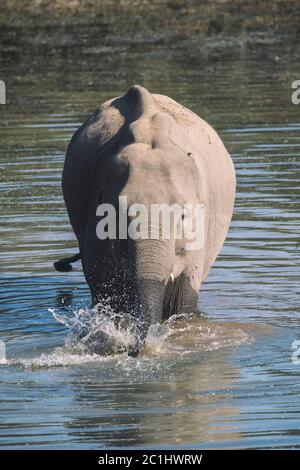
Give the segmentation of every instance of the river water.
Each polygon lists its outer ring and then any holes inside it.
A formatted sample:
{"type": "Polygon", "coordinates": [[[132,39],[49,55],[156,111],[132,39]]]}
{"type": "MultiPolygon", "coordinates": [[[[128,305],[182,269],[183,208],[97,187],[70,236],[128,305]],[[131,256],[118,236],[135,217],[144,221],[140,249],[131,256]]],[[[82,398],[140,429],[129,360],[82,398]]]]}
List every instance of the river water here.
{"type": "MultiPolygon", "coordinates": [[[[95,40],[91,46],[83,34],[81,48],[43,45],[38,49],[16,47],[12,38],[4,44],[0,61],[1,78],[7,81],[7,105],[0,105],[0,206],[1,259],[0,274],[0,338],[6,345],[6,363],[0,364],[0,448],[98,449],[105,448],[300,448],[300,364],[292,343],[299,338],[299,202],[300,108],[291,102],[291,84],[297,77],[299,46],[285,43],[211,40],[205,44],[199,39],[169,41],[165,38],[150,42],[95,40]],[[56,273],[51,266],[54,261],[76,251],[76,241],[69,225],[60,187],[65,148],[73,132],[102,101],[124,93],[132,83],[139,83],[154,92],[168,95],[199,114],[216,128],[233,158],[237,174],[237,195],[232,225],[222,252],[201,289],[199,303],[203,318],[175,318],[155,332],[146,351],[139,358],[129,358],[123,353],[104,356],[87,353],[75,335],[89,316],[89,292],[78,264],[72,273],[56,273]]],[[[106,331],[115,340],[118,334],[104,315],[97,327],[106,331]]]]}

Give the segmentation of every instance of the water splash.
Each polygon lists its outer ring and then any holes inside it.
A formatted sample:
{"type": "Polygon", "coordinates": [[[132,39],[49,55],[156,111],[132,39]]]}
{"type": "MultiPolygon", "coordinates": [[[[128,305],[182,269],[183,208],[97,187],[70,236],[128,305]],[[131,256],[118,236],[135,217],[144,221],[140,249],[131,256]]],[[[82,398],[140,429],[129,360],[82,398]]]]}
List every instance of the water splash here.
{"type": "MultiPolygon", "coordinates": [[[[50,310],[56,320],[68,329],[68,333],[65,344],[66,348],[76,348],[87,354],[110,355],[121,354],[133,348],[139,342],[141,327],[141,321],[129,313],[115,313],[110,306],[108,302],[98,304],[93,308],[82,308],[73,312],[72,317],[63,316],[57,313],[53,310],[50,310]]],[[[163,325],[156,325],[155,330],[156,336],[160,337],[160,331],[163,325]]]]}
{"type": "Polygon", "coordinates": [[[173,315],[162,324],[152,325],[149,329],[145,343],[141,350],[137,359],[128,358],[128,349],[135,344],[138,338],[140,327],[136,318],[129,314],[117,314],[107,304],[89,308],[81,308],[72,312],[72,315],[62,315],[53,309],[49,309],[56,321],[69,330],[64,345],[48,353],[42,353],[39,357],[23,358],[8,362],[31,368],[77,365],[89,363],[111,364],[115,367],[120,367],[124,370],[132,370],[132,367],[140,367],[142,361],[144,369],[153,356],[160,357],[183,357],[189,354],[196,354],[234,347],[253,340],[251,336],[245,330],[245,325],[240,324],[212,322],[198,315],[190,314],[173,315]]]}

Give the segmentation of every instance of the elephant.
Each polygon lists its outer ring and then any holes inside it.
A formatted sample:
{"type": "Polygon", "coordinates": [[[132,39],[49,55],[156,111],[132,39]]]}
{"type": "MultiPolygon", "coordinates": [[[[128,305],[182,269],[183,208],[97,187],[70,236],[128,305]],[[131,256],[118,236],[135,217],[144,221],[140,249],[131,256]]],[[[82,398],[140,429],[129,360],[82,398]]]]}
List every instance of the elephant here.
{"type": "MultiPolygon", "coordinates": [[[[233,211],[236,183],[234,166],[231,158],[216,131],[198,115],[166,96],[152,93],[142,86],[134,85],[124,95],[105,102],[98,109],[74,134],[67,149],[62,178],[62,190],[71,225],[78,240],[79,254],[55,262],[55,269],[62,271],[72,270],[71,263],[81,258],[85,278],[90,288],[93,306],[104,299],[108,299],[114,312],[132,312],[137,318],[142,319],[141,338],[132,355],[137,354],[146,337],[150,325],[158,323],[174,314],[197,312],[199,289],[222,247],[229,227],[233,211]],[[121,196],[126,196],[129,206],[137,203],[149,208],[153,204],[200,204],[204,207],[203,228],[204,239],[201,247],[193,250],[186,250],[186,239],[176,239],[175,232],[176,222],[171,230],[169,239],[162,237],[161,226],[157,227],[159,236],[155,238],[125,239],[120,237],[101,239],[96,234],[98,221],[97,207],[102,204],[110,204],[119,212],[118,201],[121,196]]],[[[127,213],[127,224],[133,220],[127,213]]],[[[181,223],[185,223],[183,213],[181,223]]]]}

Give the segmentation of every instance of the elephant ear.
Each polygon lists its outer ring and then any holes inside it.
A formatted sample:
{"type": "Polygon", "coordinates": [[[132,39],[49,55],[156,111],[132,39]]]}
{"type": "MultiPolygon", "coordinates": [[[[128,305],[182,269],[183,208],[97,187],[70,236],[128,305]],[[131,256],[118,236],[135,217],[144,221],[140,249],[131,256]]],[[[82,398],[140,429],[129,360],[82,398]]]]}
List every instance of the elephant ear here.
{"type": "Polygon", "coordinates": [[[155,105],[155,101],[152,94],[142,87],[135,84],[122,96],[104,102],[99,108],[88,120],[84,122],[74,134],[67,149],[66,164],[68,159],[74,160],[77,154],[82,159],[86,160],[95,157],[95,151],[97,151],[97,156],[101,155],[106,148],[117,138],[125,138],[121,128],[127,127],[145,113],[149,107],[155,105]]]}
{"type": "Polygon", "coordinates": [[[203,281],[205,279],[212,265],[219,253],[224,242],[230,223],[234,204],[236,183],[234,166],[231,158],[217,132],[205,121],[193,112],[166,96],[154,94],[154,97],[158,107],[165,113],[170,114],[187,138],[181,140],[186,143],[184,150],[189,158],[194,160],[198,170],[199,178],[199,191],[201,195],[199,202],[205,204],[205,211],[207,215],[205,242],[205,260],[203,274],[203,281]]]}
{"type": "MultiPolygon", "coordinates": [[[[63,173],[62,184],[63,193],[71,224],[79,242],[80,249],[83,249],[83,242],[86,229],[92,178],[101,174],[101,163],[106,163],[107,158],[112,158],[120,147],[126,145],[128,138],[126,134],[129,124],[137,118],[139,114],[144,112],[144,109],[153,99],[150,93],[141,87],[134,86],[123,96],[104,102],[100,107],[74,134],[67,149],[63,173]]],[[[122,174],[127,173],[122,170],[122,174]]]]}
{"type": "Polygon", "coordinates": [[[116,135],[124,123],[124,119],[116,107],[111,106],[113,99],[102,105],[74,134],[68,146],[63,170],[62,185],[63,193],[70,221],[79,243],[81,250],[83,246],[83,240],[86,227],[88,208],[90,193],[90,180],[95,162],[105,156],[103,150],[116,135]]]}
{"type": "Polygon", "coordinates": [[[126,131],[129,125],[145,112],[148,106],[154,103],[154,99],[148,91],[137,85],[130,88],[125,95],[105,102],[100,107],[86,122],[82,124],[74,134],[68,146],[65,161],[63,177],[63,189],[67,203],[69,188],[68,184],[76,185],[79,184],[81,190],[81,183],[88,184],[88,175],[91,171],[95,160],[99,161],[108,155],[113,155],[114,148],[126,145],[126,141],[128,137],[126,131]]]}

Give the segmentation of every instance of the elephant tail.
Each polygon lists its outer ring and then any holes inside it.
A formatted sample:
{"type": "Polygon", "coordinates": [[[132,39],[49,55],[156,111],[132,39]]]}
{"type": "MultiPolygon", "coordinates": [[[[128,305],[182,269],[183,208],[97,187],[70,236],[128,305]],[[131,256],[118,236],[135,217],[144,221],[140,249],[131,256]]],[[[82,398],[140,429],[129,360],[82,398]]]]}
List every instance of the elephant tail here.
{"type": "Polygon", "coordinates": [[[82,254],[78,253],[74,255],[73,256],[61,259],[54,263],[54,267],[56,271],[63,272],[67,272],[72,271],[72,263],[73,263],[81,259],[81,255],[82,254]]]}

